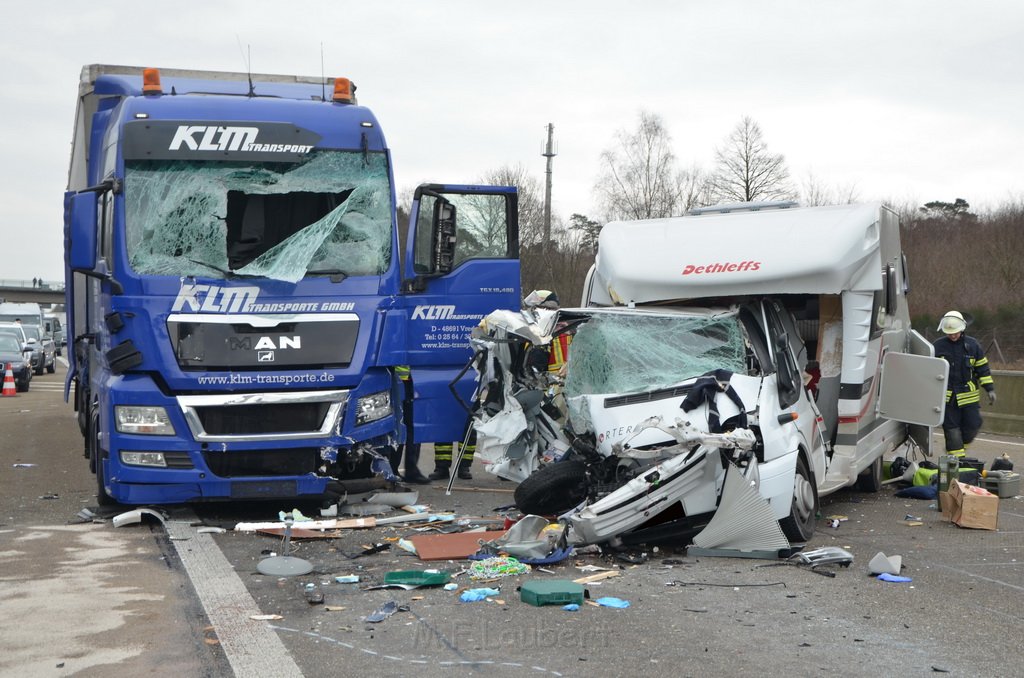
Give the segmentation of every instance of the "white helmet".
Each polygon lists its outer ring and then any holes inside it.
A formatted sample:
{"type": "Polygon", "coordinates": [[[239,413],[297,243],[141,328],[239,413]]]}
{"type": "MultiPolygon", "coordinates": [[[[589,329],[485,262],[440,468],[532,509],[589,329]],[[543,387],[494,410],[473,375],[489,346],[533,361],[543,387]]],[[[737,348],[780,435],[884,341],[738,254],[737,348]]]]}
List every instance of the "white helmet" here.
{"type": "Polygon", "coordinates": [[[943,316],[937,329],[947,335],[964,332],[967,325],[962,314],[957,311],[950,311],[943,316]]]}

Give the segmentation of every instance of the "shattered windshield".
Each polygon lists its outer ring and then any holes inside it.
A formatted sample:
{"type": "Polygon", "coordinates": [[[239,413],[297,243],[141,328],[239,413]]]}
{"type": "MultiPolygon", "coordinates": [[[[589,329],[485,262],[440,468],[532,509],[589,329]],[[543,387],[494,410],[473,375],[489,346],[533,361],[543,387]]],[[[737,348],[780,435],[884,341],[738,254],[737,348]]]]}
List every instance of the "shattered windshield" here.
{"type": "Polygon", "coordinates": [[[737,316],[730,313],[716,317],[597,314],[579,328],[570,346],[568,372],[565,385],[566,397],[592,394],[629,393],[659,389],[719,368],[745,374],[745,341],[737,316]]]}
{"type": "Polygon", "coordinates": [[[207,277],[262,276],[294,283],[307,275],[375,275],[384,272],[390,264],[392,237],[390,187],[385,154],[315,150],[299,163],[265,162],[229,162],[150,160],[127,162],[125,180],[127,245],[131,267],[140,274],[207,277]]]}

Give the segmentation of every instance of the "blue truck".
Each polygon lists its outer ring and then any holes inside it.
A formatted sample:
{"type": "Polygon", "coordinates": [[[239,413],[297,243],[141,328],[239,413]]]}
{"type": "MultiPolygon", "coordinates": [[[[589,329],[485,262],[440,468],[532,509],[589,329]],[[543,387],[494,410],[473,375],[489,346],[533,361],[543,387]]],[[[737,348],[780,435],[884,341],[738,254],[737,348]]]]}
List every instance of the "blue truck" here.
{"type": "Polygon", "coordinates": [[[462,440],[474,384],[466,369],[471,329],[494,308],[519,308],[520,292],[516,188],[430,184],[416,188],[404,240],[400,239],[391,154],[375,115],[356,101],[354,84],[349,79],[87,65],[81,75],[64,216],[69,371],[64,398],[73,400],[100,503],[159,504],[212,500],[315,499],[344,492],[365,479],[391,479],[387,451],[405,440],[398,366],[409,366],[415,394],[412,425],[417,443],[462,440]]]}

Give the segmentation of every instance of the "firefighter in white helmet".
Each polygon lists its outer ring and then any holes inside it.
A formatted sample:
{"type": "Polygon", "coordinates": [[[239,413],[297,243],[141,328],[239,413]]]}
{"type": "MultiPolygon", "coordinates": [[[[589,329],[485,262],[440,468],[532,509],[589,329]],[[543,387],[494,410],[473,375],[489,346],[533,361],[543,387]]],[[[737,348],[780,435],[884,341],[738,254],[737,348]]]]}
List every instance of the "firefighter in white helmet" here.
{"type": "Polygon", "coordinates": [[[966,446],[973,441],[982,425],[980,410],[981,391],[985,390],[990,406],[996,403],[995,389],[988,361],[979,343],[973,338],[964,334],[967,324],[962,314],[957,311],[950,311],[942,317],[938,329],[945,335],[934,341],[935,355],[949,362],[949,371],[943,427],[947,454],[962,457],[966,456],[966,446]]]}

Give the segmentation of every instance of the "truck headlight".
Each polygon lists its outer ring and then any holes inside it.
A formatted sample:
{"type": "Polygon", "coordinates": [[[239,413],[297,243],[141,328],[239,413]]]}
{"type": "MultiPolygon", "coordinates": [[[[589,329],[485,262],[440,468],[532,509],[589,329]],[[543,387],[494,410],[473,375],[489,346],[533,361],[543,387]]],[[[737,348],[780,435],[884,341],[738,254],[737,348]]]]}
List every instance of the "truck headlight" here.
{"type": "Polygon", "coordinates": [[[382,391],[359,398],[357,402],[356,424],[360,425],[372,422],[392,414],[392,410],[389,391],[382,391]]]}
{"type": "Polygon", "coordinates": [[[174,429],[164,407],[156,406],[115,406],[116,429],[119,433],[146,435],[174,435],[174,429]]]}
{"type": "Polygon", "coordinates": [[[167,466],[163,452],[151,451],[127,451],[123,450],[119,453],[122,464],[128,465],[166,468],[167,466]]]}

